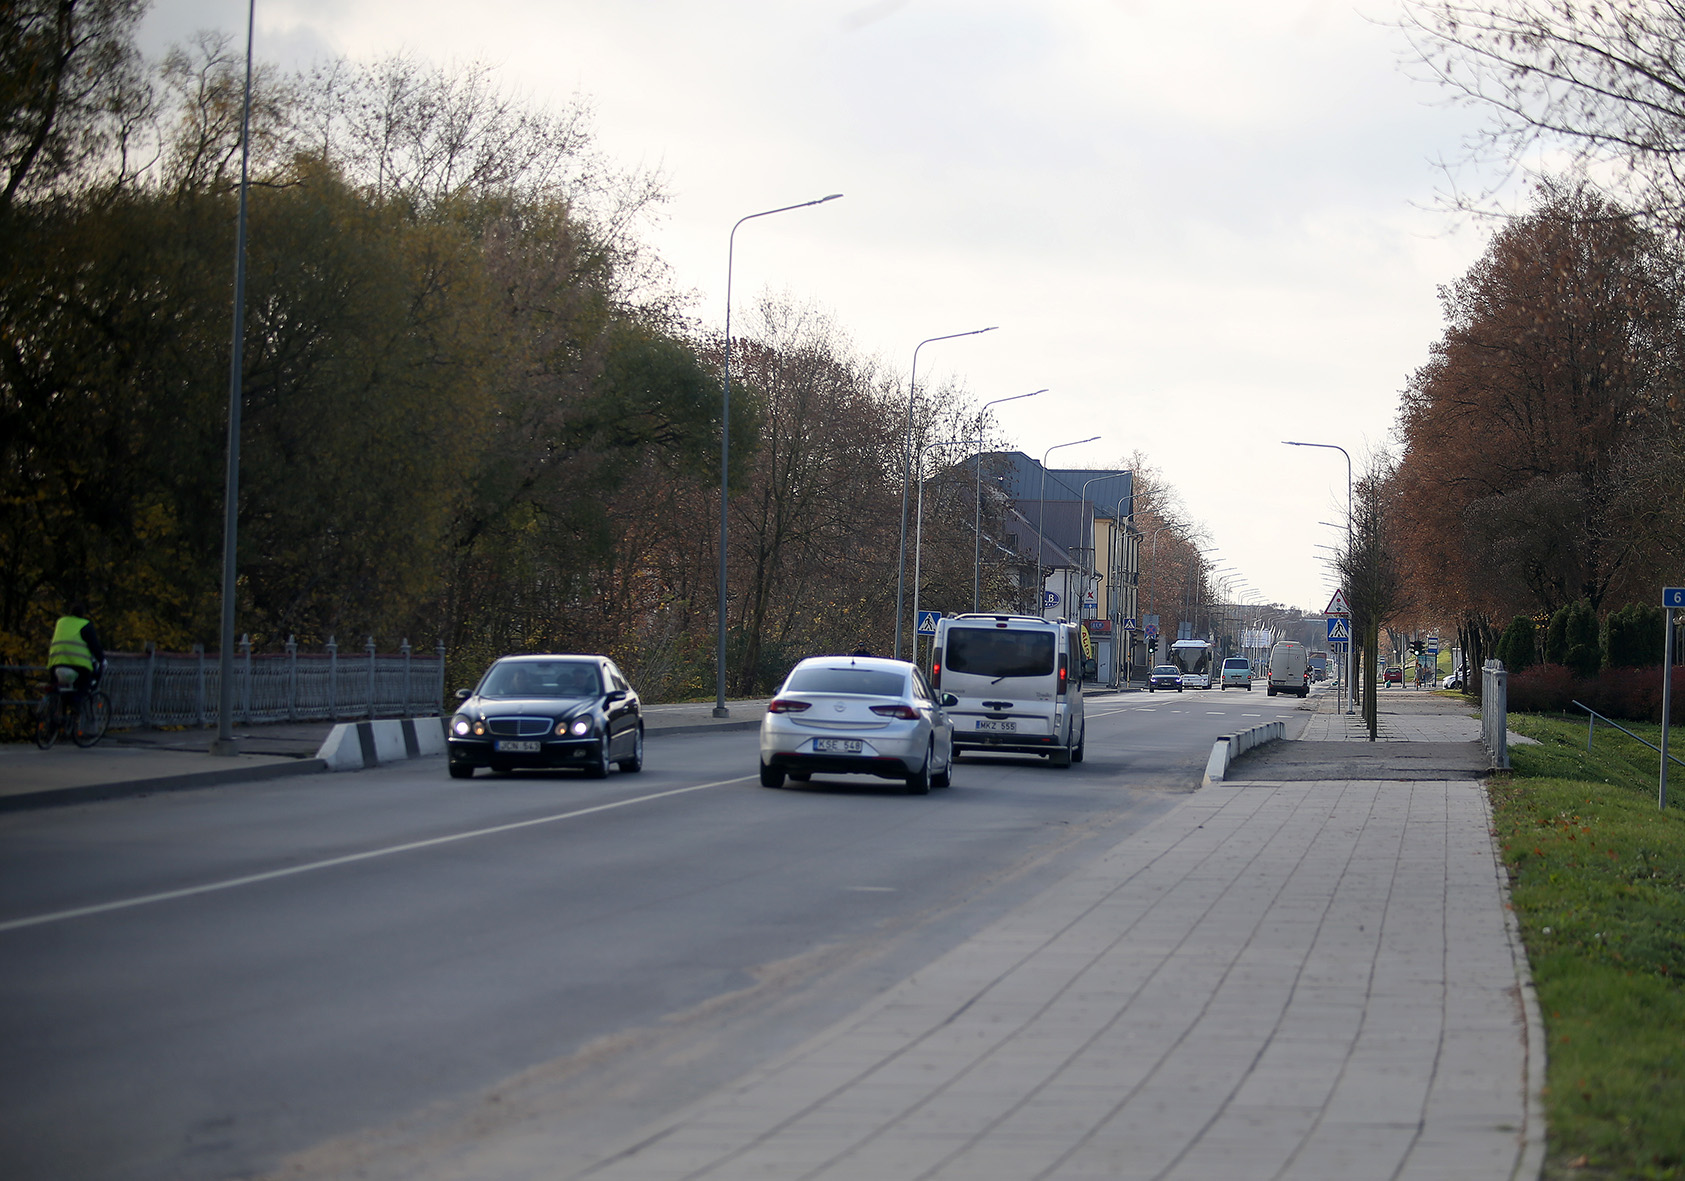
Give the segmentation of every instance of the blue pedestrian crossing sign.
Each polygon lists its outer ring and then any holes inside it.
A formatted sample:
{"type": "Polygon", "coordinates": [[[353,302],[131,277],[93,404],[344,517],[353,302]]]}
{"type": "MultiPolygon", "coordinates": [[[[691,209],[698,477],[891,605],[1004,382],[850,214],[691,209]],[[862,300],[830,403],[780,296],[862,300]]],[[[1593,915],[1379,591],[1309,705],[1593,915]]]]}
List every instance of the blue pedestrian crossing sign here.
{"type": "Polygon", "coordinates": [[[1330,617],[1326,620],[1327,628],[1327,641],[1331,643],[1348,643],[1350,639],[1350,624],[1349,619],[1342,617],[1330,617]]]}
{"type": "Polygon", "coordinates": [[[941,612],[933,610],[919,610],[918,615],[916,634],[926,636],[934,636],[937,631],[937,625],[941,612]]]}

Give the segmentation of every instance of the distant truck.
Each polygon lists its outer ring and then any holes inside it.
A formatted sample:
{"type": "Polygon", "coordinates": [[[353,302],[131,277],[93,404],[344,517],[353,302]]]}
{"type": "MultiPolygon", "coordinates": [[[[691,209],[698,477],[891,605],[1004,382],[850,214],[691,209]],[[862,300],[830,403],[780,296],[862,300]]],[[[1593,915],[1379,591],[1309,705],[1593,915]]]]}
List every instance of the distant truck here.
{"type": "Polygon", "coordinates": [[[1320,682],[1326,680],[1328,676],[1329,656],[1326,652],[1313,651],[1309,655],[1309,660],[1313,681],[1320,682]]]}
{"type": "Polygon", "coordinates": [[[1293,693],[1303,698],[1308,694],[1310,678],[1309,654],[1303,644],[1293,641],[1281,641],[1274,645],[1269,656],[1267,694],[1273,696],[1279,693],[1293,693]]]}

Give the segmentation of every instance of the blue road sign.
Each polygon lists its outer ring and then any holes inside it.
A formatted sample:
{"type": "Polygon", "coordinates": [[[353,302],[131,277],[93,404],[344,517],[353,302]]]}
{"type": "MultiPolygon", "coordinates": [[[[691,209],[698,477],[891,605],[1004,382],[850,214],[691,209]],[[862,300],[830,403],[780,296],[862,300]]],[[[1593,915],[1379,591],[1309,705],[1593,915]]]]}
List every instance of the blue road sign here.
{"type": "Polygon", "coordinates": [[[1125,618],[1122,622],[1121,626],[1122,630],[1130,631],[1134,631],[1138,630],[1137,625],[1137,621],[1133,618],[1125,618]]]}
{"type": "Polygon", "coordinates": [[[1685,587],[1671,587],[1663,589],[1662,604],[1665,608],[1685,609],[1685,587]]]}
{"type": "Polygon", "coordinates": [[[917,627],[917,634],[921,635],[934,636],[937,631],[937,623],[940,617],[940,612],[933,610],[920,610],[918,614],[917,627]]]}
{"type": "Polygon", "coordinates": [[[1327,618],[1327,640],[1331,643],[1348,643],[1350,638],[1350,628],[1349,619],[1335,616],[1327,618]]]}
{"type": "Polygon", "coordinates": [[[1057,606],[1060,601],[1060,596],[1058,592],[1050,590],[1044,590],[1043,597],[1043,604],[1044,608],[1049,608],[1057,606]]]}

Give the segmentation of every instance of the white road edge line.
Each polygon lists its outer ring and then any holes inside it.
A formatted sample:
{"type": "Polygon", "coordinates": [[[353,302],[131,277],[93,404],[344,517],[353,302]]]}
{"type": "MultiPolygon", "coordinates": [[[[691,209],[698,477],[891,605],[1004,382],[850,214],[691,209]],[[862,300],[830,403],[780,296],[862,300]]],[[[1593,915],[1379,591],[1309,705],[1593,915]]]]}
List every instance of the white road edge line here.
{"type": "Polygon", "coordinates": [[[740,777],[674,789],[557,814],[386,847],[190,887],[1,922],[0,933],[35,926],[235,888],[319,870],[584,816],[642,803],[751,780],[756,776],[740,777]]]}

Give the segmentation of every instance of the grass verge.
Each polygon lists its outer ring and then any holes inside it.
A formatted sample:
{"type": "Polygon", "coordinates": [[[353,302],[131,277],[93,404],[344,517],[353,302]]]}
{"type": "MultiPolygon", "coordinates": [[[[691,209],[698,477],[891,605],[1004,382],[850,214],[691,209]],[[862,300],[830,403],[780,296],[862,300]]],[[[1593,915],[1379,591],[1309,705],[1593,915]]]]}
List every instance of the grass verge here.
{"type": "MultiPolygon", "coordinates": [[[[1491,794],[1501,853],[1510,870],[1512,897],[1531,964],[1547,1034],[1547,1178],[1685,1179],[1685,768],[1671,768],[1668,810],[1657,811],[1657,754],[1619,732],[1600,725],[1590,752],[1585,721],[1511,714],[1511,730],[1538,739],[1541,745],[1511,746],[1514,777],[1494,781],[1491,794]]],[[[1658,743],[1659,725],[1628,727],[1658,743]]]]}

